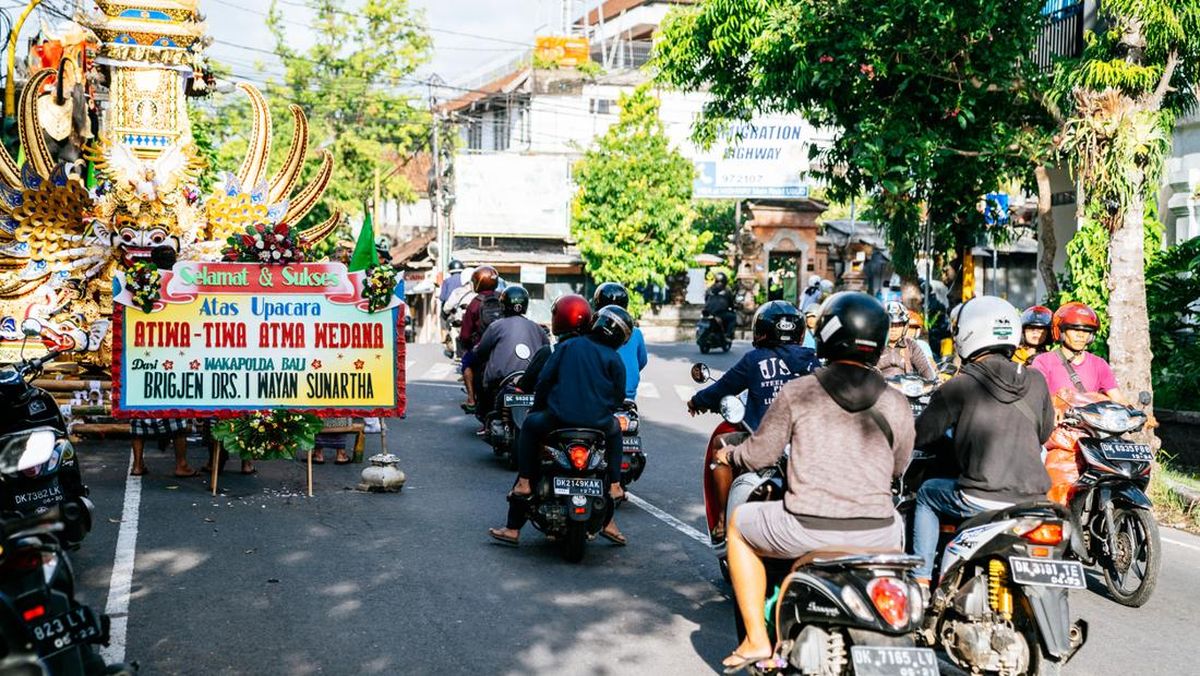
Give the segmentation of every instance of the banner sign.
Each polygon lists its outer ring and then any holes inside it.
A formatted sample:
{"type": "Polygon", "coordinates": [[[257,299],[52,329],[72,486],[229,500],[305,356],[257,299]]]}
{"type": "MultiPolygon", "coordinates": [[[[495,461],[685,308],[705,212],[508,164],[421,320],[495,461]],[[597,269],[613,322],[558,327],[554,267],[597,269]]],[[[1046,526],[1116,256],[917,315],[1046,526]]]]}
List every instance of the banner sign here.
{"type": "Polygon", "coordinates": [[[246,411],[284,408],[330,416],[396,416],[404,413],[403,282],[398,279],[389,306],[371,313],[363,293],[366,272],[349,273],[341,263],[310,263],[275,266],[248,263],[178,262],[171,271],[160,271],[160,296],[149,314],[136,307],[123,273],[114,277],[114,416],[119,417],[225,417],[246,411]]]}
{"type": "Polygon", "coordinates": [[[815,143],[823,143],[823,137],[800,116],[760,116],[749,122],[731,125],[709,149],[698,149],[693,158],[696,169],[692,195],[697,198],[800,198],[808,196],[810,187],[806,175],[810,168],[809,149],[815,143]]]}

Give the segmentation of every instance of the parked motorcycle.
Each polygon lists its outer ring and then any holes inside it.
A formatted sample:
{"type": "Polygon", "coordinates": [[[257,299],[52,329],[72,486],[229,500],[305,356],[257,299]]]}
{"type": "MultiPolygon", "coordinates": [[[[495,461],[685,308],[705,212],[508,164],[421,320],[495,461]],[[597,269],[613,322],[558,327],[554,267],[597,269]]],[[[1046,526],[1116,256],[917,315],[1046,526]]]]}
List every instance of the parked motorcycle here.
{"type": "MultiPolygon", "coordinates": [[[[772,672],[787,674],[856,674],[862,676],[903,673],[918,676],[935,676],[939,673],[936,655],[931,649],[916,646],[916,632],[922,624],[924,609],[922,591],[911,576],[911,570],[921,563],[919,558],[901,552],[832,547],[812,551],[794,561],[765,560],[768,576],[768,589],[775,589],[764,609],[775,646],[774,657],[756,664],[752,673],[772,672]]],[[[743,503],[782,499],[786,489],[786,449],[781,449],[781,459],[775,466],[738,476],[730,493],[728,514],[743,503]]],[[[737,397],[727,397],[720,402],[724,428],[735,432],[742,428],[745,407],[737,397]]],[[[714,443],[710,443],[710,454],[721,441],[714,433],[714,443]]],[[[710,504],[706,472],[706,508],[710,504]]],[[[744,631],[738,615],[738,638],[744,631]]],[[[724,543],[722,539],[719,556],[724,557],[724,543]]],[[[713,522],[710,506],[710,537],[713,522]]]]}
{"type": "Polygon", "coordinates": [[[646,466],[646,456],[640,435],[640,423],[637,405],[634,400],[628,399],[623,404],[621,410],[615,415],[622,431],[623,454],[622,458],[620,483],[623,489],[639,479],[646,466]]]}
{"type": "MultiPolygon", "coordinates": [[[[74,447],[69,440],[66,423],[57,403],[48,392],[31,384],[47,364],[69,350],[86,350],[86,336],[84,345],[74,345],[74,339],[57,345],[43,356],[0,367],[0,425],[0,449],[10,453],[33,449],[49,448],[45,461],[17,472],[0,472],[0,512],[30,515],[67,502],[77,503],[81,510],[80,517],[67,524],[60,537],[67,548],[76,548],[91,529],[92,503],[87,499],[88,489],[83,483],[74,447]]],[[[22,328],[27,339],[42,336],[42,326],[35,320],[27,320],[22,328]]]]}
{"type": "MultiPolygon", "coordinates": [[[[1085,395],[1072,393],[1069,402],[1056,397],[1063,414],[1063,421],[1047,445],[1047,465],[1057,474],[1064,465],[1069,485],[1058,484],[1051,490],[1051,498],[1068,506],[1081,529],[1082,545],[1077,553],[1084,564],[1099,566],[1111,597],[1123,606],[1140,607],[1148,601],[1155,588],[1161,567],[1162,551],[1158,528],[1146,493],[1154,455],[1149,445],[1134,442],[1128,436],[1141,430],[1147,422],[1146,414],[1135,408],[1120,404],[1098,394],[1085,395]]],[[[1149,404],[1149,393],[1141,393],[1141,405],[1149,404]]]]}
{"type": "Polygon", "coordinates": [[[498,387],[495,402],[491,411],[484,420],[485,440],[491,445],[496,456],[504,458],[509,469],[516,469],[517,461],[517,439],[520,427],[533,405],[534,395],[522,393],[515,386],[525,371],[517,371],[504,378],[498,387]]]}
{"type": "Polygon", "coordinates": [[[524,502],[529,520],[537,529],[561,542],[564,559],[575,564],[582,560],[587,540],[599,532],[612,517],[613,505],[608,490],[605,434],[599,430],[580,428],[558,429],[548,437],[543,448],[540,479],[534,483],[532,495],[527,498],[509,497],[524,502]]]}
{"type": "Polygon", "coordinates": [[[701,319],[697,322],[696,331],[696,341],[702,354],[707,354],[714,349],[728,352],[732,346],[732,340],[728,338],[722,321],[708,312],[703,312],[701,319]]]}

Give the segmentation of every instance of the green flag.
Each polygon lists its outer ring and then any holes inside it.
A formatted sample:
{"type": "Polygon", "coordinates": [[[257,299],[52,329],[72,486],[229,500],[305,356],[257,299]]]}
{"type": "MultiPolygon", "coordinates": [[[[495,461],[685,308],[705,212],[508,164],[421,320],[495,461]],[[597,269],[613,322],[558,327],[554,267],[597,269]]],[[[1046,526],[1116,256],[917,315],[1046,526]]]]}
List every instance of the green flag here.
{"type": "Polygon", "coordinates": [[[98,184],[98,180],[96,174],[95,166],[92,161],[88,161],[86,166],[87,166],[85,181],[85,186],[90,190],[96,188],[98,184]]]}
{"type": "Polygon", "coordinates": [[[375,244],[375,239],[371,213],[369,209],[365,213],[364,221],[355,246],[348,268],[350,272],[360,271],[379,264],[379,259],[375,244]]]}

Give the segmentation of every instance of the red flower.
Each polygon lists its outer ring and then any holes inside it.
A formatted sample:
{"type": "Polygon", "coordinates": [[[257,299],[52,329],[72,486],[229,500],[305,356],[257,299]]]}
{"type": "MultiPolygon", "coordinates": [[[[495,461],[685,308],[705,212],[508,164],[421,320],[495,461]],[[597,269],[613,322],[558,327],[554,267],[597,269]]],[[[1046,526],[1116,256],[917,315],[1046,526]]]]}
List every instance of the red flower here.
{"type": "Polygon", "coordinates": [[[275,234],[281,237],[286,237],[289,233],[289,226],[286,222],[281,222],[275,225],[274,230],[275,234]]]}
{"type": "Polygon", "coordinates": [[[311,362],[311,366],[314,370],[318,370],[322,368],[322,364],[320,360],[315,360],[315,359],[311,362]]]}
{"type": "Polygon", "coordinates": [[[168,371],[173,370],[173,365],[174,367],[173,361],[168,360],[163,362],[163,368],[168,371]]]}
{"type": "Polygon", "coordinates": [[[200,360],[192,360],[189,365],[191,370],[195,371],[200,369],[200,360]]]}
{"type": "Polygon", "coordinates": [[[354,367],[355,365],[356,370],[362,370],[365,364],[364,360],[359,359],[354,362],[354,367]]]}
{"type": "Polygon", "coordinates": [[[833,57],[829,55],[823,55],[818,59],[819,63],[830,63],[834,61],[833,57]]]}

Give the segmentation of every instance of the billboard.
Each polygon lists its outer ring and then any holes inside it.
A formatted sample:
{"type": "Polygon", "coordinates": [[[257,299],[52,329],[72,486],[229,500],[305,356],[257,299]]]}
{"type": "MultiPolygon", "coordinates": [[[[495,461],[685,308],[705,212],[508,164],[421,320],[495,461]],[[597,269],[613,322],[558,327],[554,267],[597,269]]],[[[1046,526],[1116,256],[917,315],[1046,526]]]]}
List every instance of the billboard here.
{"type": "Polygon", "coordinates": [[[453,227],[455,236],[490,236],[565,239],[569,233],[569,207],[573,192],[570,174],[570,158],[565,156],[501,154],[478,154],[462,153],[455,158],[456,201],[453,227]]]}
{"type": "Polygon", "coordinates": [[[575,67],[590,60],[589,41],[586,37],[542,36],[535,39],[535,58],[541,61],[556,64],[560,67],[575,67]]]}
{"type": "Polygon", "coordinates": [[[817,130],[799,116],[759,116],[748,122],[733,124],[709,149],[697,148],[692,154],[696,170],[693,193],[696,198],[802,198],[808,196],[812,182],[805,176],[810,169],[809,148],[822,140],[817,130]]]}

